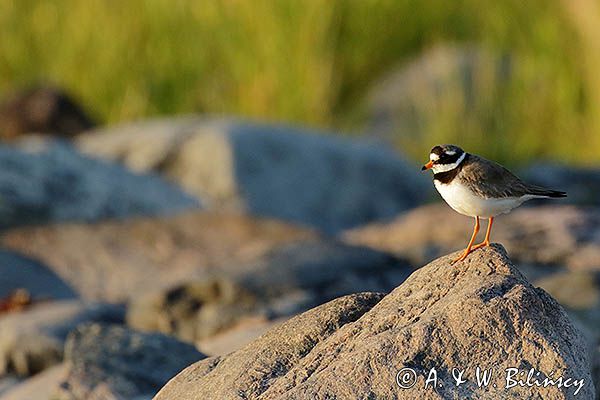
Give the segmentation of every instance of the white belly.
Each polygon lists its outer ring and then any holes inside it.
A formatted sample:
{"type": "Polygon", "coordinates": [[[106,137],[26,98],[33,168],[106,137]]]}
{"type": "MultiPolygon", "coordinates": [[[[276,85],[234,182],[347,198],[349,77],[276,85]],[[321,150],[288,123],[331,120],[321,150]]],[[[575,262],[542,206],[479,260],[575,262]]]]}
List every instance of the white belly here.
{"type": "Polygon", "coordinates": [[[456,211],[461,214],[474,217],[477,216],[487,218],[508,212],[514,208],[519,206],[525,201],[535,197],[528,195],[520,197],[514,197],[498,199],[488,198],[484,198],[474,193],[465,186],[459,183],[455,183],[443,184],[437,181],[434,181],[436,188],[448,205],[456,211]]]}

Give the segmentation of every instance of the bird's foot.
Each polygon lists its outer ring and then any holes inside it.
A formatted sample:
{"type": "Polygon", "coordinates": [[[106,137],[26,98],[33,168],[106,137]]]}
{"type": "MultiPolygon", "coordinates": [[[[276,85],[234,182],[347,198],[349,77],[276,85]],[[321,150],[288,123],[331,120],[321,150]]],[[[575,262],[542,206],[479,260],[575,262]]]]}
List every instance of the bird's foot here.
{"type": "Polygon", "coordinates": [[[490,244],[490,242],[489,241],[486,241],[482,242],[473,246],[471,250],[475,250],[480,248],[489,246],[490,244]]]}
{"type": "Polygon", "coordinates": [[[472,250],[473,249],[466,249],[459,257],[455,259],[451,262],[451,265],[453,265],[456,263],[460,261],[462,261],[469,255],[472,250]]]}

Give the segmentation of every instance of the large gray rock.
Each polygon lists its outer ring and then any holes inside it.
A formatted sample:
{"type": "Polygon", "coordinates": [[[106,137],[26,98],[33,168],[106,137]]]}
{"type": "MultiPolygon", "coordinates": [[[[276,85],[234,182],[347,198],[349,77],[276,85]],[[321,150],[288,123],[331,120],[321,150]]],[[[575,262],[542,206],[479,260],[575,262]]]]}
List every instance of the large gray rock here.
{"type": "Polygon", "coordinates": [[[183,340],[197,342],[213,335],[257,319],[268,321],[292,315],[342,295],[359,291],[388,291],[403,281],[412,269],[406,262],[390,255],[361,246],[351,246],[322,236],[310,230],[279,222],[242,216],[201,211],[169,217],[81,225],[77,224],[18,229],[5,233],[1,244],[45,263],[85,299],[98,301],[129,302],[127,321],[134,328],[176,335],[183,340]]]}
{"type": "Polygon", "coordinates": [[[61,382],[63,382],[67,375],[68,367],[67,363],[61,363],[45,370],[29,378],[11,386],[5,393],[0,392],[0,398],[3,400],[55,400],[52,396],[59,386],[61,382]]]}
{"type": "Polygon", "coordinates": [[[15,387],[19,386],[20,381],[17,377],[13,376],[7,376],[0,378],[0,398],[4,399],[5,400],[5,393],[12,391],[15,387]]]}
{"type": "Polygon", "coordinates": [[[366,248],[345,246],[332,242],[315,243],[306,242],[285,246],[276,250],[263,259],[233,269],[229,268],[220,272],[221,278],[187,282],[170,289],[142,295],[133,299],[128,310],[127,320],[130,325],[138,329],[159,331],[169,334],[174,334],[181,339],[197,342],[230,328],[261,318],[271,320],[290,316],[340,296],[358,291],[389,291],[405,279],[411,271],[408,265],[383,253],[375,252],[366,248]]]}
{"type": "MultiPolygon", "coordinates": [[[[597,209],[560,205],[547,205],[538,207],[520,208],[495,220],[492,239],[503,243],[521,271],[533,282],[549,292],[568,312],[570,317],[587,333],[586,337],[592,346],[598,346],[600,342],[600,279],[598,275],[600,268],[600,213],[597,209]]],[[[464,248],[472,230],[473,219],[458,214],[442,203],[419,208],[408,213],[387,224],[375,224],[346,232],[344,238],[351,243],[365,245],[411,259],[413,263],[429,260],[444,252],[464,248]]]]}
{"type": "Polygon", "coordinates": [[[345,140],[292,127],[223,120],[210,120],[194,117],[184,117],[175,119],[152,121],[110,128],[84,134],[77,139],[78,147],[90,155],[121,161],[134,170],[161,172],[204,200],[207,207],[248,212],[257,215],[269,216],[310,225],[329,232],[391,217],[402,211],[420,204],[430,190],[425,178],[419,174],[418,168],[386,148],[345,140]]]}
{"type": "MultiPolygon", "coordinates": [[[[410,150],[411,156],[423,159],[434,144],[442,138],[460,140],[463,146],[482,143],[475,138],[485,137],[497,125],[506,130],[508,119],[503,119],[503,125],[492,122],[494,118],[500,118],[511,93],[507,86],[514,78],[514,60],[508,55],[498,54],[484,48],[471,45],[442,44],[430,48],[394,68],[375,82],[368,95],[368,134],[410,150]]],[[[488,146],[489,151],[493,153],[505,150],[498,146],[488,146]]]]}
{"type": "Polygon", "coordinates": [[[151,397],[172,377],[184,367],[205,357],[192,346],[160,334],[140,333],[120,326],[100,324],[87,324],[81,326],[69,335],[65,350],[65,358],[69,364],[67,374],[53,398],[64,400],[83,400],[87,399],[108,400],[126,400],[151,397]]]}
{"type": "Polygon", "coordinates": [[[111,218],[118,218],[134,215],[150,215],[163,214],[198,207],[198,201],[174,186],[157,177],[146,174],[135,174],[118,165],[85,157],[72,147],[66,144],[49,140],[30,138],[20,142],[18,147],[0,146],[0,228],[31,224],[65,221],[92,221],[111,218]]]}
{"type": "Polygon", "coordinates": [[[30,297],[33,302],[40,301],[72,299],[77,297],[76,292],[55,273],[46,266],[37,261],[23,256],[14,252],[4,250],[0,250],[0,299],[6,298],[17,289],[24,289],[30,297]]]}
{"type": "Polygon", "coordinates": [[[68,333],[81,323],[88,322],[103,322],[118,323],[124,321],[124,311],[122,307],[110,305],[94,304],[86,304],[76,300],[67,300],[37,304],[24,311],[0,315],[0,376],[10,373],[22,376],[30,376],[62,361],[64,343],[68,333]]]}
{"type": "Polygon", "coordinates": [[[168,288],[187,281],[206,278],[211,272],[226,267],[235,268],[265,257],[273,250],[285,244],[308,240],[317,241],[320,237],[309,230],[274,221],[257,219],[248,217],[198,211],[162,218],[142,218],[125,221],[113,221],[94,224],[69,224],[15,229],[4,233],[1,239],[2,245],[44,263],[61,277],[85,299],[124,302],[132,297],[158,289],[168,288]]]}
{"type": "Polygon", "coordinates": [[[416,399],[482,398],[489,399],[559,399],[594,398],[587,348],[581,335],[573,326],[562,308],[545,292],[532,286],[512,264],[501,247],[495,245],[470,255],[465,261],[450,266],[453,254],[439,259],[416,271],[399,287],[382,299],[381,295],[368,293],[342,297],[296,317],[267,333],[242,349],[226,356],[209,358],[189,367],[174,378],[156,395],[155,400],[183,399],[416,399]],[[561,376],[584,381],[576,397],[576,387],[506,387],[506,368],[517,368],[526,373],[532,368],[554,378],[561,376]],[[396,382],[397,375],[405,367],[416,371],[416,385],[402,390],[396,382]],[[489,387],[478,387],[474,377],[477,367],[494,369],[489,387]],[[432,368],[436,368],[439,386],[425,389],[425,380],[432,368]],[[465,382],[457,388],[453,383],[452,368],[463,368],[465,382]]]}
{"type": "Polygon", "coordinates": [[[562,271],[539,279],[534,283],[548,292],[562,305],[568,310],[570,315],[588,329],[590,342],[600,345],[600,302],[600,271],[562,271]]]}
{"type": "MultiPolygon", "coordinates": [[[[183,304],[190,298],[201,302],[214,311],[228,309],[234,314],[241,303],[253,298],[263,312],[273,316],[288,315],[344,294],[364,290],[389,290],[401,282],[411,270],[406,262],[384,253],[359,246],[350,246],[322,236],[310,230],[279,222],[243,216],[199,211],[168,217],[102,223],[93,225],[79,224],[19,229],[8,232],[2,238],[3,245],[45,263],[86,299],[116,302],[148,300],[151,310],[156,301],[166,314],[170,314],[167,304],[183,304]],[[216,286],[200,283],[216,281],[216,286]],[[237,288],[244,288],[243,297],[237,288]]],[[[216,318],[224,315],[215,311],[216,318]]],[[[149,314],[150,320],[157,315],[149,314]]]]}

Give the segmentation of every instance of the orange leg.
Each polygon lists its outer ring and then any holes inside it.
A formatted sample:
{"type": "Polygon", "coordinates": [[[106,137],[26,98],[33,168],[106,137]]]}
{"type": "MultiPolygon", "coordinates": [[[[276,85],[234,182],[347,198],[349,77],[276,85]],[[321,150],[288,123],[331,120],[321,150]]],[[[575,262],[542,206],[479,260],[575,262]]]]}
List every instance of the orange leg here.
{"type": "Polygon", "coordinates": [[[471,251],[472,249],[473,243],[480,228],[480,226],[479,217],[475,217],[475,224],[473,233],[467,247],[461,256],[456,259],[452,261],[452,264],[456,263],[456,262],[464,260],[471,251]]]}
{"type": "Polygon", "coordinates": [[[490,245],[490,235],[494,217],[490,217],[489,220],[487,229],[484,241],[474,246],[473,246],[472,250],[479,249],[477,248],[485,247],[490,245]]]}

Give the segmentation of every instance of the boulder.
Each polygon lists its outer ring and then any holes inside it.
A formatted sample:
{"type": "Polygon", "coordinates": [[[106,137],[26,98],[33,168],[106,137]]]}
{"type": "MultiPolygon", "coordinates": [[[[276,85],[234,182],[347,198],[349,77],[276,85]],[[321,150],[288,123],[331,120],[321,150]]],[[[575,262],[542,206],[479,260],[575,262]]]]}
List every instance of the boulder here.
{"type": "MultiPolygon", "coordinates": [[[[159,315],[184,315],[195,303],[207,305],[200,311],[227,319],[225,313],[235,314],[242,303],[256,304],[251,308],[275,317],[292,314],[341,295],[363,290],[389,290],[401,282],[411,270],[407,263],[388,254],[359,246],[351,246],[320,235],[310,230],[275,221],[236,215],[198,211],[167,217],[108,222],[96,224],[74,224],[44,227],[15,229],[2,235],[1,243],[8,248],[41,261],[52,269],[85,299],[115,302],[133,301],[132,310],[152,310],[158,308],[158,313],[151,312],[145,320],[150,321],[159,315]]],[[[160,324],[159,318],[153,324],[160,324]]]]}
{"type": "Polygon", "coordinates": [[[184,367],[205,357],[192,346],[161,334],[152,334],[136,332],[121,326],[101,324],[84,324],[70,334],[65,349],[65,360],[69,363],[66,377],[61,383],[53,398],[60,400],[110,399],[121,400],[150,398],[172,377],[184,367]]]}
{"type": "Polygon", "coordinates": [[[534,283],[548,292],[563,306],[567,309],[572,318],[582,324],[588,331],[590,335],[590,342],[596,344],[600,344],[600,304],[600,271],[561,271],[539,279],[534,283]]]}
{"type": "Polygon", "coordinates": [[[355,294],[336,299],[289,320],[243,348],[226,356],[211,357],[190,366],[170,381],[156,396],[156,400],[183,399],[413,399],[483,398],[488,399],[528,398],[549,399],[592,399],[594,394],[588,349],[580,332],[574,328],[564,310],[544,291],[531,285],[510,261],[501,245],[495,245],[472,254],[463,262],[450,266],[450,261],[457,253],[443,257],[417,270],[401,285],[386,296],[374,293],[355,294]],[[571,378],[569,387],[549,386],[545,387],[511,386],[514,377],[514,367],[522,380],[532,369],[535,378],[571,378]],[[492,371],[488,385],[479,387],[476,380],[477,367],[492,371]],[[437,380],[435,387],[425,387],[426,378],[431,378],[435,368],[437,380]],[[458,372],[459,368],[465,381],[457,388],[453,378],[458,372]],[[412,376],[407,368],[415,372],[415,385],[410,385],[412,376]]]}
{"type": "Polygon", "coordinates": [[[421,203],[432,190],[424,176],[420,175],[418,167],[407,162],[402,156],[382,147],[335,137],[288,126],[260,124],[233,120],[212,120],[195,117],[181,117],[106,128],[82,135],[77,140],[78,147],[89,155],[122,162],[134,170],[160,172],[203,200],[208,208],[233,210],[306,224],[327,232],[332,232],[373,221],[386,219],[421,203]]]}
{"type": "MultiPolygon", "coordinates": [[[[420,160],[425,159],[431,147],[439,142],[440,138],[451,141],[459,141],[466,148],[485,145],[480,139],[496,129],[495,118],[501,118],[510,98],[510,85],[516,77],[515,60],[510,54],[495,53],[488,48],[472,45],[442,44],[428,48],[394,68],[375,81],[367,96],[367,134],[410,151],[409,155],[420,160]]],[[[486,146],[491,153],[506,150],[499,146],[486,146]]],[[[505,128],[510,121],[505,118],[501,127],[505,128]]]]}
{"type": "Polygon", "coordinates": [[[5,393],[12,391],[15,387],[19,386],[20,381],[17,377],[13,376],[7,376],[0,378],[0,397],[4,400],[6,399],[5,393]]]}
{"type": "Polygon", "coordinates": [[[62,361],[64,343],[69,332],[81,323],[88,322],[105,322],[118,323],[124,321],[124,311],[122,307],[102,304],[88,304],[75,300],[66,300],[36,304],[23,312],[5,314],[0,316],[0,376],[10,373],[22,376],[27,376],[35,374],[62,361]]]}
{"type": "Polygon", "coordinates": [[[10,387],[4,394],[0,391],[1,400],[28,400],[32,399],[39,400],[55,400],[52,396],[59,386],[62,381],[66,378],[68,369],[67,363],[62,363],[49,368],[10,387]]]}
{"type": "Polygon", "coordinates": [[[334,243],[313,243],[306,242],[280,247],[264,258],[235,269],[227,268],[220,272],[221,278],[197,281],[188,281],[171,289],[159,291],[136,297],[131,301],[127,316],[128,323],[133,327],[144,330],[155,330],[169,334],[174,334],[181,339],[196,342],[209,338],[221,332],[257,319],[272,320],[291,316],[342,295],[364,290],[388,291],[404,280],[411,270],[408,265],[383,253],[374,252],[365,248],[345,246],[334,243]]]}
{"type": "Polygon", "coordinates": [[[174,186],[157,177],[146,174],[135,174],[118,165],[85,157],[69,145],[55,141],[30,138],[20,142],[18,147],[0,146],[0,228],[65,221],[92,221],[111,218],[121,218],[133,215],[151,215],[171,213],[200,206],[198,201],[174,186]]]}
{"type": "Polygon", "coordinates": [[[0,240],[3,246],[42,262],[63,279],[85,299],[124,302],[132,297],[192,280],[204,278],[212,272],[226,266],[234,268],[265,257],[276,248],[288,243],[310,240],[317,241],[320,237],[310,230],[270,220],[265,220],[235,215],[199,211],[155,218],[141,218],[124,221],[114,221],[91,224],[64,224],[51,226],[20,228],[5,232],[0,240]]]}
{"type": "Polygon", "coordinates": [[[270,329],[284,322],[287,318],[271,320],[259,317],[260,318],[245,318],[243,322],[238,323],[234,326],[227,329],[207,338],[196,341],[196,345],[200,351],[210,356],[219,355],[225,355],[241,348],[253,341],[270,329]]]}
{"type": "Polygon", "coordinates": [[[0,139],[9,140],[30,133],[37,133],[54,135],[69,138],[93,127],[94,123],[87,113],[65,92],[57,88],[46,86],[40,86],[17,92],[0,104],[0,139]]]}
{"type": "Polygon", "coordinates": [[[0,250],[0,300],[8,297],[17,290],[24,290],[30,298],[32,302],[54,300],[58,300],[73,299],[77,297],[76,292],[55,273],[51,269],[35,260],[23,256],[17,253],[5,250],[0,250]]]}
{"type": "MultiPolygon", "coordinates": [[[[552,267],[558,265],[574,270],[600,270],[600,210],[564,205],[546,205],[544,206],[519,208],[506,215],[496,218],[493,226],[492,239],[504,244],[512,258],[522,265],[527,264],[546,265],[549,272],[554,272],[552,267]]],[[[442,254],[465,247],[472,232],[474,219],[457,213],[444,203],[438,203],[421,207],[404,214],[388,224],[375,224],[347,231],[342,236],[348,242],[390,252],[409,259],[416,265],[430,260],[442,254]]],[[[482,240],[487,222],[483,219],[480,240],[482,240]]]]}

